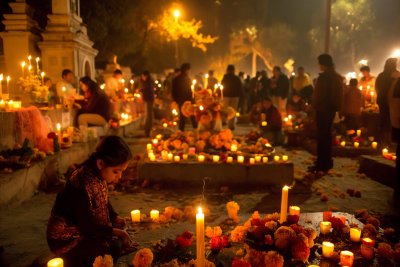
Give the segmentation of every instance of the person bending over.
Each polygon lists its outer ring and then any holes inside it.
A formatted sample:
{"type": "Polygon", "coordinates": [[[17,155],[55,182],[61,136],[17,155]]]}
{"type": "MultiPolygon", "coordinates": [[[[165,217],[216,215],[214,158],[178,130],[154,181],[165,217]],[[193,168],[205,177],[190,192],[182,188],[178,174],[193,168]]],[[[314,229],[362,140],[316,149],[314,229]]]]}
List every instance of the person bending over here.
{"type": "Polygon", "coordinates": [[[262,102],[263,109],[262,107],[261,115],[259,120],[263,134],[263,137],[267,139],[275,146],[283,144],[284,140],[284,136],[282,130],[282,117],[280,112],[278,108],[272,104],[271,98],[267,97],[262,102]],[[262,127],[262,122],[261,120],[262,114],[265,114],[267,125],[262,127]]]}

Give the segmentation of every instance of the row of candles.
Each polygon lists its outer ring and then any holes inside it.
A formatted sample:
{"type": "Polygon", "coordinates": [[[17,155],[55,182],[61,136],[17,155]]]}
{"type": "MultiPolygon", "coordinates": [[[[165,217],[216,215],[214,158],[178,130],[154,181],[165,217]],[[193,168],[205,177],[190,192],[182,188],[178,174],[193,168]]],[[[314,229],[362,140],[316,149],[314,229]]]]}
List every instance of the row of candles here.
{"type": "MultiPolygon", "coordinates": [[[[373,149],[376,149],[377,147],[377,142],[372,142],[371,145],[373,149]]],[[[358,148],[359,146],[359,142],[354,142],[353,144],[355,148],[358,148]]],[[[345,147],[346,146],[346,142],[344,141],[343,141],[340,143],[342,147],[345,147]]]]}
{"type": "Polygon", "coordinates": [[[6,111],[8,109],[12,110],[15,109],[19,109],[23,106],[21,106],[21,101],[14,101],[14,103],[11,99],[9,102],[6,102],[2,100],[0,102],[0,111],[6,111]]]}

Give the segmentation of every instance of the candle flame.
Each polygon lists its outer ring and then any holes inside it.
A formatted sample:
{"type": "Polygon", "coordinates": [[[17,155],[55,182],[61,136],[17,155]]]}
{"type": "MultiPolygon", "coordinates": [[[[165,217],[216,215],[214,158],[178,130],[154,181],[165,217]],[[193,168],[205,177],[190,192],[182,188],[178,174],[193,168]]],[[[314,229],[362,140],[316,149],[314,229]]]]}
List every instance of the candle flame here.
{"type": "Polygon", "coordinates": [[[374,94],[374,92],[371,92],[371,96],[375,95],[374,94]]]}
{"type": "Polygon", "coordinates": [[[205,76],[207,79],[209,77],[207,73],[205,76]]]}
{"type": "Polygon", "coordinates": [[[66,90],[64,86],[62,89],[62,91],[65,91],[66,90]]]}
{"type": "Polygon", "coordinates": [[[57,258],[53,259],[48,262],[48,266],[57,266],[61,264],[62,262],[63,264],[63,260],[60,258],[57,258]]]}
{"type": "Polygon", "coordinates": [[[25,65],[25,60],[22,64],[22,67],[26,66],[25,65]]]}
{"type": "Polygon", "coordinates": [[[1,99],[0,103],[4,103],[3,99],[2,101],[1,99]]]}
{"type": "Polygon", "coordinates": [[[288,120],[287,116],[285,119],[286,123],[288,120]]]}
{"type": "Polygon", "coordinates": [[[121,82],[124,83],[126,81],[123,79],[121,79],[121,82]]]}
{"type": "Polygon", "coordinates": [[[126,94],[128,91],[128,89],[126,87],[125,90],[126,94]]]}
{"type": "Polygon", "coordinates": [[[195,80],[193,80],[193,85],[195,85],[197,81],[195,80]]]}
{"type": "Polygon", "coordinates": [[[203,110],[204,109],[201,105],[200,108],[200,110],[203,110]]]}
{"type": "Polygon", "coordinates": [[[7,77],[7,82],[11,81],[10,80],[10,76],[7,77]]]}
{"type": "Polygon", "coordinates": [[[141,97],[140,94],[137,94],[137,97],[140,98],[141,97]]]}
{"type": "Polygon", "coordinates": [[[323,246],[330,247],[334,247],[334,244],[333,244],[329,242],[323,242],[323,246]]]}
{"type": "Polygon", "coordinates": [[[41,76],[44,77],[45,73],[43,72],[42,71],[41,76]]]}
{"type": "Polygon", "coordinates": [[[29,55],[28,57],[29,61],[31,59],[31,55],[29,55]]]}
{"type": "Polygon", "coordinates": [[[31,64],[28,68],[30,71],[32,67],[31,68],[31,64]]]}
{"type": "Polygon", "coordinates": [[[194,85],[193,86],[192,84],[191,89],[194,90],[194,85]]]}
{"type": "Polygon", "coordinates": [[[216,83],[214,87],[216,90],[218,86],[216,83]]]}
{"type": "Polygon", "coordinates": [[[57,130],[59,131],[61,127],[59,122],[57,125],[57,130]]]}
{"type": "Polygon", "coordinates": [[[0,74],[0,81],[4,80],[3,79],[3,74],[0,74]]]}
{"type": "Polygon", "coordinates": [[[286,190],[290,188],[288,186],[284,186],[284,190],[285,188],[286,190]]]}
{"type": "Polygon", "coordinates": [[[197,214],[202,214],[202,210],[200,206],[198,209],[198,211],[199,213],[197,214]]]}
{"type": "Polygon", "coordinates": [[[382,150],[385,152],[389,152],[388,151],[386,148],[382,150]]]}
{"type": "Polygon", "coordinates": [[[11,103],[13,103],[12,99],[9,103],[13,104],[11,103]]]}
{"type": "Polygon", "coordinates": [[[359,89],[362,90],[363,88],[364,87],[360,86],[359,89]]]}
{"type": "Polygon", "coordinates": [[[39,61],[39,57],[37,57],[36,60],[37,63],[39,61]]]}
{"type": "Polygon", "coordinates": [[[290,119],[292,119],[292,116],[290,115],[287,117],[290,119]]]}
{"type": "Polygon", "coordinates": [[[135,82],[131,79],[130,82],[132,84],[135,82]]]}
{"type": "Polygon", "coordinates": [[[221,84],[220,89],[223,90],[223,86],[221,84]]]}

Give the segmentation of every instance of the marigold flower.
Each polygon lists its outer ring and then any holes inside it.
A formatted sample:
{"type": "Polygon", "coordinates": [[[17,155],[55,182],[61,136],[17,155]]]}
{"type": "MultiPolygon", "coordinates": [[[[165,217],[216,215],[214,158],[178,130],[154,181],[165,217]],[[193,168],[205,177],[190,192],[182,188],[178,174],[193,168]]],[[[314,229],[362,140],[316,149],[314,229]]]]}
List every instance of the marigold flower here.
{"type": "Polygon", "coordinates": [[[157,218],[152,220],[156,223],[161,224],[165,224],[169,221],[168,220],[165,215],[161,215],[157,218]]]}
{"type": "Polygon", "coordinates": [[[384,230],[384,235],[387,237],[392,237],[394,234],[394,229],[392,228],[388,228],[384,230]]]}
{"type": "Polygon", "coordinates": [[[234,223],[239,223],[240,222],[240,218],[237,216],[235,216],[233,220],[234,223]]]}
{"type": "Polygon", "coordinates": [[[144,248],[136,253],[136,254],[133,261],[133,265],[136,267],[147,267],[151,265],[153,260],[153,254],[150,249],[144,248]]]}
{"type": "Polygon", "coordinates": [[[328,195],[325,193],[324,192],[321,196],[321,200],[324,201],[328,201],[329,199],[328,195]]]}
{"type": "Polygon", "coordinates": [[[275,221],[269,221],[265,223],[265,228],[266,226],[269,230],[274,232],[276,230],[277,224],[275,221]]]}
{"type": "Polygon", "coordinates": [[[245,228],[242,226],[237,226],[231,233],[231,238],[233,242],[238,242],[243,243],[247,232],[245,228]]]}
{"type": "Polygon", "coordinates": [[[246,249],[247,251],[247,253],[244,259],[245,260],[249,262],[252,267],[263,266],[263,264],[265,261],[266,252],[263,252],[252,249],[246,249]]]}
{"type": "MultiPolygon", "coordinates": [[[[207,260],[205,260],[204,265],[205,263],[204,267],[216,267],[214,263],[207,260]]],[[[195,260],[193,259],[189,261],[188,266],[191,267],[197,267],[197,260],[195,260]]]]}
{"type": "Polygon", "coordinates": [[[350,228],[348,227],[344,227],[343,229],[342,227],[342,231],[344,234],[348,234],[350,232],[350,228]]]}
{"type": "Polygon", "coordinates": [[[179,246],[183,248],[187,248],[191,246],[192,244],[192,239],[186,239],[183,237],[180,236],[175,239],[175,243],[179,246]]]}
{"type": "Polygon", "coordinates": [[[284,226],[282,226],[276,230],[274,234],[275,242],[275,246],[281,250],[286,249],[286,248],[289,244],[290,240],[291,237],[295,237],[296,235],[296,233],[292,228],[284,226]]]}
{"type": "Polygon", "coordinates": [[[377,231],[375,227],[371,224],[366,224],[363,229],[363,231],[367,236],[375,238],[377,233],[377,231]]]}
{"type": "Polygon", "coordinates": [[[261,218],[258,211],[255,211],[252,215],[252,219],[259,219],[260,221],[261,218]]]}
{"type": "Polygon", "coordinates": [[[203,213],[206,217],[207,216],[210,215],[210,211],[208,207],[202,207],[203,213]]]}
{"type": "Polygon", "coordinates": [[[247,230],[251,228],[252,226],[251,220],[248,220],[244,225],[243,227],[247,230]]]}
{"type": "Polygon", "coordinates": [[[230,210],[230,209],[237,210],[237,212],[240,208],[240,207],[236,202],[232,201],[230,202],[228,202],[227,205],[227,209],[230,210]]]}
{"type": "Polygon", "coordinates": [[[265,238],[264,243],[268,245],[273,245],[274,241],[271,236],[272,235],[266,235],[265,238]]]}
{"type": "Polygon", "coordinates": [[[232,263],[231,267],[251,267],[250,263],[244,260],[239,259],[235,257],[232,263]]]}
{"type": "Polygon", "coordinates": [[[371,225],[375,226],[376,229],[379,229],[380,224],[379,220],[373,217],[369,217],[366,222],[368,224],[373,224],[371,225]]]}
{"type": "Polygon", "coordinates": [[[179,221],[179,219],[180,221],[183,215],[183,212],[181,210],[177,209],[176,209],[173,214],[173,218],[179,221]]]}
{"type": "Polygon", "coordinates": [[[205,235],[209,238],[212,238],[218,236],[219,238],[222,234],[222,231],[220,227],[218,226],[217,226],[213,228],[212,228],[208,226],[207,227],[205,231],[205,235]]]}
{"type": "Polygon", "coordinates": [[[291,252],[295,260],[301,260],[305,263],[308,259],[310,254],[310,251],[307,245],[300,239],[296,237],[292,237],[290,240],[291,244],[291,252]]]}
{"type": "Polygon", "coordinates": [[[106,254],[104,257],[100,256],[96,257],[96,258],[93,264],[94,267],[112,267],[113,265],[113,260],[112,256],[106,254]]]}
{"type": "Polygon", "coordinates": [[[297,235],[297,238],[304,242],[308,247],[309,241],[307,236],[306,236],[302,233],[301,233],[297,235]]]}
{"type": "Polygon", "coordinates": [[[354,223],[350,223],[349,227],[352,228],[359,228],[358,225],[359,224],[354,223]]]}
{"type": "Polygon", "coordinates": [[[265,255],[264,262],[265,266],[270,267],[282,267],[284,263],[284,260],[282,255],[275,251],[270,251],[265,255]]]}
{"type": "Polygon", "coordinates": [[[385,258],[392,258],[394,252],[390,245],[386,243],[380,243],[379,242],[377,251],[378,255],[379,255],[385,258]]]}

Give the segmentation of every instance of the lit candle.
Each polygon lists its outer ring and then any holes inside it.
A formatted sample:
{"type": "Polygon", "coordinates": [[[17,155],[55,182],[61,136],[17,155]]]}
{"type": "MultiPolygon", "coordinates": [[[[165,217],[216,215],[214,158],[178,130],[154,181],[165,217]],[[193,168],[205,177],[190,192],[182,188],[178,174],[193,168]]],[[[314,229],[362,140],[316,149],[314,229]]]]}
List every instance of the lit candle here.
{"type": "Polygon", "coordinates": [[[154,219],[152,220],[159,218],[159,211],[157,210],[152,210],[150,214],[151,219],[154,219]]]}
{"type": "Polygon", "coordinates": [[[148,143],[150,144],[147,144],[147,151],[150,152],[148,151],[152,149],[152,144],[148,143]]]}
{"type": "Polygon", "coordinates": [[[61,126],[59,122],[57,125],[58,139],[58,140],[61,145],[61,126]]]}
{"type": "Polygon", "coordinates": [[[342,141],[341,144],[342,147],[345,147],[346,143],[345,141],[342,141]]]}
{"type": "Polygon", "coordinates": [[[285,163],[288,159],[288,156],[287,155],[283,155],[282,158],[282,159],[285,163]]]}
{"type": "Polygon", "coordinates": [[[198,212],[198,214],[196,214],[196,233],[197,253],[197,266],[202,267],[200,266],[205,266],[205,251],[204,232],[204,215],[202,211],[201,207],[199,207],[198,212]]]}
{"type": "Polygon", "coordinates": [[[342,222],[344,226],[346,223],[346,218],[343,216],[336,216],[336,218],[340,219],[342,222]]]}
{"type": "Polygon", "coordinates": [[[19,109],[23,106],[21,106],[21,101],[15,101],[14,104],[14,109],[19,109]]]}
{"type": "Polygon", "coordinates": [[[204,162],[205,157],[203,156],[205,155],[199,155],[198,158],[199,163],[200,162],[204,162]]]}
{"type": "Polygon", "coordinates": [[[9,86],[10,76],[8,76],[7,79],[7,94],[9,94],[9,86]]]}
{"type": "Polygon", "coordinates": [[[323,245],[322,249],[323,255],[325,258],[330,258],[332,253],[334,250],[334,244],[333,244],[329,242],[323,242],[322,245],[323,245]]]}
{"type": "Polygon", "coordinates": [[[275,162],[279,162],[280,158],[279,156],[275,156],[274,159],[275,162]]]}
{"type": "Polygon", "coordinates": [[[8,109],[13,110],[14,108],[14,104],[12,100],[7,103],[8,105],[8,109]]]}
{"type": "Polygon", "coordinates": [[[63,267],[63,260],[60,258],[55,258],[51,260],[47,263],[47,267],[63,267]]]}
{"type": "Polygon", "coordinates": [[[166,128],[167,128],[168,124],[167,123],[163,123],[163,127],[166,128]]]}
{"type": "Polygon", "coordinates": [[[22,78],[24,78],[24,71],[25,61],[24,61],[21,66],[22,66],[22,78]]]}
{"type": "Polygon", "coordinates": [[[265,121],[264,121],[262,122],[262,126],[265,126],[263,127],[267,126],[267,122],[265,121]]]}
{"type": "Polygon", "coordinates": [[[130,82],[131,84],[131,90],[133,90],[133,86],[134,82],[131,78],[130,82]]]}
{"type": "Polygon", "coordinates": [[[152,152],[151,154],[150,152],[149,157],[152,162],[155,162],[156,160],[155,156],[152,152]]]}
{"type": "Polygon", "coordinates": [[[296,206],[290,206],[289,209],[289,214],[291,215],[295,215],[299,216],[300,214],[300,208],[296,206]]]}
{"type": "Polygon", "coordinates": [[[289,187],[285,186],[282,189],[281,209],[280,220],[280,222],[281,224],[286,221],[287,216],[288,204],[288,193],[289,187]]]}
{"type": "Polygon", "coordinates": [[[332,216],[332,212],[330,211],[327,211],[323,212],[323,221],[328,222],[329,222],[332,216]]]}
{"type": "Polygon", "coordinates": [[[36,58],[37,68],[37,75],[39,75],[39,62],[38,64],[39,60],[39,57],[36,58]]]}
{"type": "Polygon", "coordinates": [[[160,134],[158,135],[156,135],[156,139],[161,140],[162,139],[162,135],[160,134]]]}
{"type": "Polygon", "coordinates": [[[192,93],[192,97],[194,100],[194,85],[191,86],[192,93]]]}
{"type": "Polygon", "coordinates": [[[43,72],[41,73],[42,81],[42,87],[44,84],[44,77],[45,73],[43,72]]]}
{"type": "Polygon", "coordinates": [[[171,161],[173,160],[173,154],[169,153],[168,156],[168,160],[171,161]]]}
{"type": "Polygon", "coordinates": [[[238,156],[237,160],[239,164],[240,163],[243,163],[244,161],[244,157],[242,156],[238,156]]]}
{"type": "Polygon", "coordinates": [[[250,158],[249,161],[250,165],[254,165],[255,163],[255,159],[254,158],[250,158]]]}
{"type": "Polygon", "coordinates": [[[163,160],[168,160],[168,152],[165,150],[164,149],[161,153],[163,160]]]}
{"type": "Polygon", "coordinates": [[[350,231],[350,240],[353,242],[360,242],[361,234],[361,230],[358,228],[351,228],[350,231]]]}
{"type": "Polygon", "coordinates": [[[327,222],[321,221],[320,224],[320,233],[325,235],[330,233],[331,227],[331,222],[327,222]]]}
{"type": "Polygon", "coordinates": [[[369,246],[363,244],[362,246],[361,244],[361,253],[362,257],[368,260],[372,260],[374,256],[374,252],[375,252],[373,247],[369,246]]]}
{"type": "Polygon", "coordinates": [[[29,64],[30,66],[31,64],[31,55],[28,56],[29,64]]]}
{"type": "Polygon", "coordinates": [[[190,147],[189,150],[189,154],[195,154],[196,148],[192,147],[190,147]]]}
{"type": "Polygon", "coordinates": [[[131,216],[132,222],[140,222],[140,210],[135,210],[131,211],[131,216]]]}
{"type": "Polygon", "coordinates": [[[157,139],[153,139],[153,146],[156,147],[158,146],[158,140],[157,139]]]}
{"type": "Polygon", "coordinates": [[[263,157],[263,163],[267,163],[268,161],[268,157],[263,157]]]}
{"type": "Polygon", "coordinates": [[[231,150],[232,152],[236,152],[237,150],[237,145],[236,144],[232,144],[231,146],[231,150]]]}
{"type": "Polygon", "coordinates": [[[223,86],[222,85],[220,86],[221,92],[221,100],[223,100],[223,86]]]}
{"type": "Polygon", "coordinates": [[[0,102],[0,111],[6,111],[5,103],[2,99],[0,102]]]}
{"type": "Polygon", "coordinates": [[[218,87],[218,86],[219,85],[215,84],[214,89],[214,95],[216,91],[218,87]]]}
{"type": "Polygon", "coordinates": [[[353,266],[354,254],[352,252],[348,251],[341,251],[340,256],[341,266],[347,266],[351,267],[353,266]]]}
{"type": "Polygon", "coordinates": [[[205,77],[205,87],[207,90],[208,84],[208,74],[206,74],[205,77]]]}
{"type": "Polygon", "coordinates": [[[177,122],[173,122],[173,126],[176,127],[177,126],[177,122]]]}
{"type": "Polygon", "coordinates": [[[362,244],[365,244],[363,245],[374,247],[375,245],[375,240],[373,240],[369,238],[362,238],[362,244]]]}
{"type": "Polygon", "coordinates": [[[260,162],[261,160],[261,156],[255,156],[255,160],[256,162],[260,162]]]}
{"type": "Polygon", "coordinates": [[[214,163],[215,162],[219,162],[219,156],[218,155],[214,155],[213,158],[214,163]]]}
{"type": "Polygon", "coordinates": [[[188,154],[183,154],[182,156],[183,160],[187,160],[188,158],[188,154]]]}
{"type": "Polygon", "coordinates": [[[361,130],[357,130],[357,137],[360,137],[361,135],[361,130]]]}
{"type": "Polygon", "coordinates": [[[357,148],[359,147],[359,143],[358,142],[354,142],[354,147],[357,148]]]}
{"type": "Polygon", "coordinates": [[[175,155],[174,160],[176,163],[180,162],[180,156],[176,156],[175,155]]]}
{"type": "Polygon", "coordinates": [[[375,149],[377,148],[377,142],[372,142],[372,148],[375,149]]]}
{"type": "Polygon", "coordinates": [[[232,163],[233,162],[233,158],[232,157],[228,157],[227,159],[227,163],[232,163]]]}
{"type": "Polygon", "coordinates": [[[388,151],[385,147],[385,149],[383,149],[382,153],[383,157],[386,157],[388,153],[388,151]]]}
{"type": "Polygon", "coordinates": [[[28,66],[29,76],[31,76],[31,69],[32,69],[31,65],[28,66]]]}

